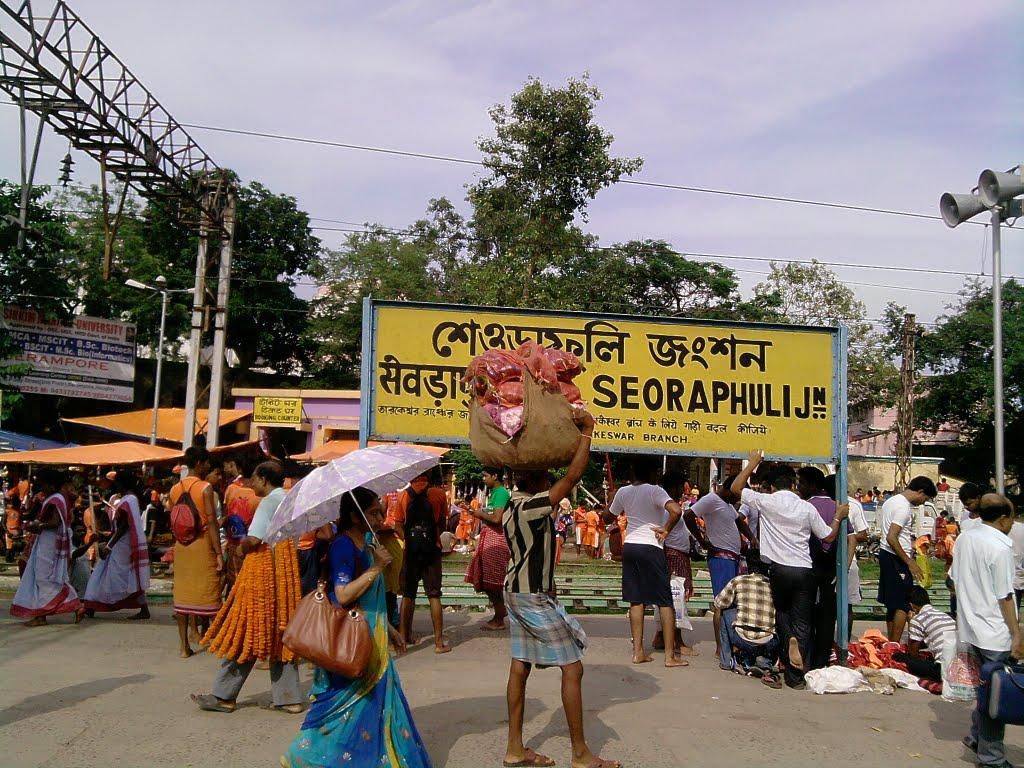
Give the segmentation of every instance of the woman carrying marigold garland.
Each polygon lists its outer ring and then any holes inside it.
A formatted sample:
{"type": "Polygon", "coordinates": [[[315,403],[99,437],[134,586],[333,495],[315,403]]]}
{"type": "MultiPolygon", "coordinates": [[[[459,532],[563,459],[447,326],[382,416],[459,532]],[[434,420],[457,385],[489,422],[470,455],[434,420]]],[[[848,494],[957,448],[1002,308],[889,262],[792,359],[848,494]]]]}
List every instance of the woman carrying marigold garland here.
{"type": "Polygon", "coordinates": [[[257,659],[269,660],[272,689],[272,707],[277,710],[297,714],[303,710],[298,670],[293,654],[281,643],[281,637],[300,600],[300,583],[295,545],[288,539],[272,549],[264,542],[271,518],[284,497],[282,468],[278,463],[269,461],[256,466],[250,485],[261,499],[241,547],[244,558],[240,571],[227,600],[204,638],[211,651],[224,659],[214,683],[212,694],[193,694],[192,698],[203,711],[234,712],[236,699],[257,659]]]}
{"type": "Polygon", "coordinates": [[[368,669],[361,678],[351,679],[316,668],[313,680],[310,709],[300,730],[281,761],[282,768],[334,768],[338,766],[375,766],[381,768],[431,768],[430,758],[415,725],[396,670],[388,651],[389,635],[399,652],[406,647],[402,637],[387,621],[383,572],[392,558],[384,546],[373,547],[369,529],[378,530],[383,524],[384,514],[377,496],[367,489],[357,488],[352,495],[346,495],[341,502],[338,534],[328,551],[330,599],[333,603],[348,606],[355,604],[364,612],[372,636],[374,649],[368,669]]]}

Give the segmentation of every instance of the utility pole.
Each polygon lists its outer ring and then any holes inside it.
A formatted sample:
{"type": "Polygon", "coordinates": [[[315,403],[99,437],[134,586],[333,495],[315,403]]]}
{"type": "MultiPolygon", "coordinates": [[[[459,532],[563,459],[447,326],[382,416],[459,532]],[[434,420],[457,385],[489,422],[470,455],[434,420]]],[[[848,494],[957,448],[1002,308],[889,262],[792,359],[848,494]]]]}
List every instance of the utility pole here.
{"type": "Polygon", "coordinates": [[[219,441],[219,423],[223,384],[223,376],[225,360],[226,334],[233,248],[236,200],[233,193],[229,193],[223,212],[218,270],[218,277],[214,323],[213,356],[211,363],[211,383],[209,394],[207,437],[207,447],[212,448],[217,446],[219,441]]]}
{"type": "Polygon", "coordinates": [[[905,488],[910,479],[914,425],[914,395],[916,375],[915,359],[916,319],[915,314],[905,314],[903,325],[901,379],[900,397],[897,408],[897,425],[896,464],[894,489],[898,492],[905,488]]]}
{"type": "Polygon", "coordinates": [[[1001,259],[1000,226],[1008,219],[1017,219],[1024,214],[1024,164],[1020,164],[1003,173],[987,169],[980,174],[977,187],[969,194],[944,193],[940,199],[940,214],[948,227],[955,227],[987,209],[991,215],[993,262],[992,300],[993,306],[993,408],[995,484],[998,493],[1005,493],[1004,423],[1003,340],[1002,332],[1001,259]]]}

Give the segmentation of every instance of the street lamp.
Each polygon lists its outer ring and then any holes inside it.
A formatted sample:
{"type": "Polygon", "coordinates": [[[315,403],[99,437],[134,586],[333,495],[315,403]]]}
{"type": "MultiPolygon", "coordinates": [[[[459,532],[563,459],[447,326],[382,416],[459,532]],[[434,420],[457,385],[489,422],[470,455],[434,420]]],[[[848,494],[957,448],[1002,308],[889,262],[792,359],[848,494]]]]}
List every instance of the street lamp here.
{"type": "Polygon", "coordinates": [[[1021,165],[1009,171],[1003,173],[986,170],[980,174],[978,185],[970,194],[944,193],[939,200],[940,214],[948,227],[953,228],[987,209],[991,212],[993,263],[993,275],[992,296],[993,301],[994,415],[995,478],[998,492],[1002,494],[1005,490],[1004,444],[1003,364],[1001,285],[1001,223],[1007,219],[1021,216],[1021,201],[1013,199],[1024,194],[1024,183],[1021,176],[1021,165]]]}
{"type": "Polygon", "coordinates": [[[157,439],[159,404],[161,384],[164,340],[167,308],[169,295],[173,293],[191,294],[195,292],[195,288],[181,289],[166,289],[166,277],[161,275],[155,278],[155,286],[151,286],[133,279],[126,279],[125,285],[137,289],[156,292],[162,294],[161,313],[156,361],[153,408],[150,439],[150,444],[155,446],[157,439]]]}

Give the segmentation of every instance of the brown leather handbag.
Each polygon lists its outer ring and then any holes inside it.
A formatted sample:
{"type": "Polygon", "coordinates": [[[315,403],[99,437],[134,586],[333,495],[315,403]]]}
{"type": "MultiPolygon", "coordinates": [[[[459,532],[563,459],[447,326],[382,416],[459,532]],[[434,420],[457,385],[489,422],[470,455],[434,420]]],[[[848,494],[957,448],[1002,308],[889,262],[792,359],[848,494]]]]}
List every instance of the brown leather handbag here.
{"type": "Polygon", "coordinates": [[[336,606],[328,599],[325,582],[320,582],[316,590],[302,598],[282,637],[283,643],[299,657],[305,659],[328,671],[349,678],[357,678],[364,675],[370,663],[373,651],[373,643],[369,627],[363,612],[357,608],[344,608],[336,606]]]}

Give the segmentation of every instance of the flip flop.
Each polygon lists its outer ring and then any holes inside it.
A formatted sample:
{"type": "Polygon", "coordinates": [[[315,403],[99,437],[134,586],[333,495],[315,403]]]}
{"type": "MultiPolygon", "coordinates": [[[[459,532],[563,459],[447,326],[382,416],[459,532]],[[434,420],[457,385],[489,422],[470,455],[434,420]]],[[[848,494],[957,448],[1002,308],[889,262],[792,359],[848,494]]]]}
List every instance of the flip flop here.
{"type": "Polygon", "coordinates": [[[435,645],[434,650],[434,654],[444,654],[452,652],[452,646],[447,643],[439,647],[435,645]]]}
{"type": "Polygon", "coordinates": [[[210,694],[191,694],[190,699],[196,703],[201,710],[214,712],[231,713],[235,711],[237,705],[234,703],[225,702],[210,694]]]}
{"type": "Polygon", "coordinates": [[[778,676],[772,673],[767,673],[762,676],[761,681],[763,685],[772,689],[778,690],[782,688],[782,684],[778,676]]]}
{"type": "Polygon", "coordinates": [[[588,764],[587,768],[622,768],[621,762],[614,760],[606,760],[599,757],[595,756],[592,761],[588,764]]]}
{"type": "Polygon", "coordinates": [[[289,714],[301,714],[306,708],[301,704],[277,705],[269,704],[265,704],[260,707],[265,710],[289,714]]]}
{"type": "Polygon", "coordinates": [[[484,622],[480,628],[484,631],[501,631],[506,629],[507,627],[504,623],[499,626],[495,626],[489,622],[484,622]]]}
{"type": "Polygon", "coordinates": [[[541,766],[548,767],[557,764],[551,758],[536,752],[532,748],[527,748],[526,753],[523,759],[515,762],[503,761],[502,765],[506,768],[521,768],[529,766],[541,766]]]}

